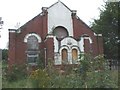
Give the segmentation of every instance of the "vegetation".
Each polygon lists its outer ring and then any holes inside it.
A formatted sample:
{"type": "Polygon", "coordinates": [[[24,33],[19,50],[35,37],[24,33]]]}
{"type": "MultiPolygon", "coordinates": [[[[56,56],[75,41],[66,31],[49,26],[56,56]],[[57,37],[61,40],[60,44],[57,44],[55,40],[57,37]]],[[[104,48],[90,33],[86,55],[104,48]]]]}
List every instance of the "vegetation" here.
{"type": "Polygon", "coordinates": [[[100,10],[100,18],[98,19],[94,19],[94,23],[93,21],[92,26],[91,28],[97,33],[101,33],[103,35],[104,47],[104,54],[107,59],[118,59],[118,45],[120,42],[118,35],[119,35],[118,32],[118,20],[120,20],[120,17],[117,16],[120,16],[120,12],[119,11],[120,9],[119,2],[116,2],[112,3],[114,2],[109,3],[111,2],[106,2],[105,7],[104,5],[103,9],[100,10]]]}
{"type": "Polygon", "coordinates": [[[2,60],[7,60],[8,58],[8,49],[3,49],[2,52],[2,60]]]}
{"type": "Polygon", "coordinates": [[[13,68],[12,73],[7,72],[7,67],[6,63],[3,62],[3,84],[3,88],[118,88],[118,73],[115,69],[115,71],[110,71],[106,65],[105,58],[104,60],[103,56],[99,56],[95,57],[95,58],[89,55],[85,55],[85,57],[84,58],[80,60],[80,64],[76,67],[73,66],[73,67],[66,66],[60,70],[59,70],[54,67],[52,62],[49,62],[47,68],[41,69],[43,68],[39,68],[31,72],[30,74],[25,72],[25,66],[23,69],[23,66],[16,67],[15,65],[13,68]],[[15,78],[12,77],[14,76],[15,78]]]}

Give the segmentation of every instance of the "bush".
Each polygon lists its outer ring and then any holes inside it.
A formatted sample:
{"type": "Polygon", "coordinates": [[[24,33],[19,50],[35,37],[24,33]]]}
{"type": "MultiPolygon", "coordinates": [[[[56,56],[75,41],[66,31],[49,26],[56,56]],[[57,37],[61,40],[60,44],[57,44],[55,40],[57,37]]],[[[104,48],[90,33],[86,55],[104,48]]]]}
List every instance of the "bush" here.
{"type": "Polygon", "coordinates": [[[45,88],[49,87],[50,83],[50,78],[45,69],[44,70],[40,69],[38,69],[34,71],[33,70],[30,76],[31,82],[32,80],[32,84],[34,88],[45,88]]]}
{"type": "Polygon", "coordinates": [[[6,75],[6,79],[9,81],[14,81],[19,80],[23,78],[26,78],[27,77],[26,66],[27,65],[13,65],[10,72],[9,70],[6,75]]]}
{"type": "Polygon", "coordinates": [[[85,55],[84,58],[84,60],[80,60],[80,67],[78,68],[80,71],[81,81],[83,82],[83,86],[87,85],[86,86],[86,87],[93,88],[116,88],[117,86],[114,82],[114,81],[110,76],[111,72],[110,74],[111,71],[107,68],[106,63],[106,61],[102,55],[96,56],[95,58],[90,56],[91,55],[85,55]]]}

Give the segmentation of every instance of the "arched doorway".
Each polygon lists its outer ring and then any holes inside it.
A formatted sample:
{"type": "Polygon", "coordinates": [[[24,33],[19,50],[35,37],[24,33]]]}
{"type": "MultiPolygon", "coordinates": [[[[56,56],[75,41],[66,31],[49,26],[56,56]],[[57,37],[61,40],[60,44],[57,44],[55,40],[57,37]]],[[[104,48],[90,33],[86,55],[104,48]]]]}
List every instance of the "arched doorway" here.
{"type": "Polygon", "coordinates": [[[62,55],[61,53],[62,57],[62,61],[63,63],[68,61],[68,54],[67,49],[62,49],[62,55]]]}

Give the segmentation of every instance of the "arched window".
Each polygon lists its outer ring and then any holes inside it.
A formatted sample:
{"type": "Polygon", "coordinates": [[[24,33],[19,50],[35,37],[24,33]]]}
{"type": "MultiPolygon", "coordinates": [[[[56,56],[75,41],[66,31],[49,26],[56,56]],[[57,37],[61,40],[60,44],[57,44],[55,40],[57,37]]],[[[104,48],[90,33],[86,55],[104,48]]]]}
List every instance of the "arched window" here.
{"type": "Polygon", "coordinates": [[[33,34],[31,37],[30,35],[27,39],[27,49],[30,50],[38,50],[39,48],[38,40],[37,37],[36,38],[33,34]]]}
{"type": "Polygon", "coordinates": [[[67,62],[68,60],[68,54],[67,49],[62,49],[62,55],[61,53],[62,57],[62,61],[64,62],[67,62]]]}
{"type": "Polygon", "coordinates": [[[59,40],[67,36],[68,36],[68,32],[67,29],[61,26],[59,26],[55,28],[53,32],[53,33],[57,38],[59,40]]]}
{"type": "Polygon", "coordinates": [[[73,63],[75,60],[75,63],[78,58],[78,53],[77,49],[72,49],[72,57],[73,63]]]}
{"type": "Polygon", "coordinates": [[[29,35],[27,38],[27,60],[29,64],[33,65],[37,65],[37,64],[39,57],[39,45],[38,38],[34,35],[29,35]]]}

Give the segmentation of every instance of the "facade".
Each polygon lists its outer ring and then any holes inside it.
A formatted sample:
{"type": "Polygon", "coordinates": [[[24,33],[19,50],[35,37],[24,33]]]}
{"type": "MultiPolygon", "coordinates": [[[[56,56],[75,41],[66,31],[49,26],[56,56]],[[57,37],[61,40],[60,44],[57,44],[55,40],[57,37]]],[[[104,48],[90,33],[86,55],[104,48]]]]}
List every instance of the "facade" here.
{"type": "Polygon", "coordinates": [[[79,59],[79,54],[90,53],[94,56],[96,56],[100,54],[103,54],[103,46],[102,35],[100,34],[96,34],[77,16],[76,11],[77,10],[70,10],[65,4],[60,1],[57,2],[49,7],[43,7],[41,13],[29,21],[18,29],[17,30],[13,29],[9,29],[9,55],[8,62],[9,60],[9,65],[27,63],[31,65],[37,65],[37,63],[40,59],[40,57],[43,57],[44,63],[45,67],[50,59],[51,60],[54,62],[54,65],[69,64],[77,64],[79,59]]]}

